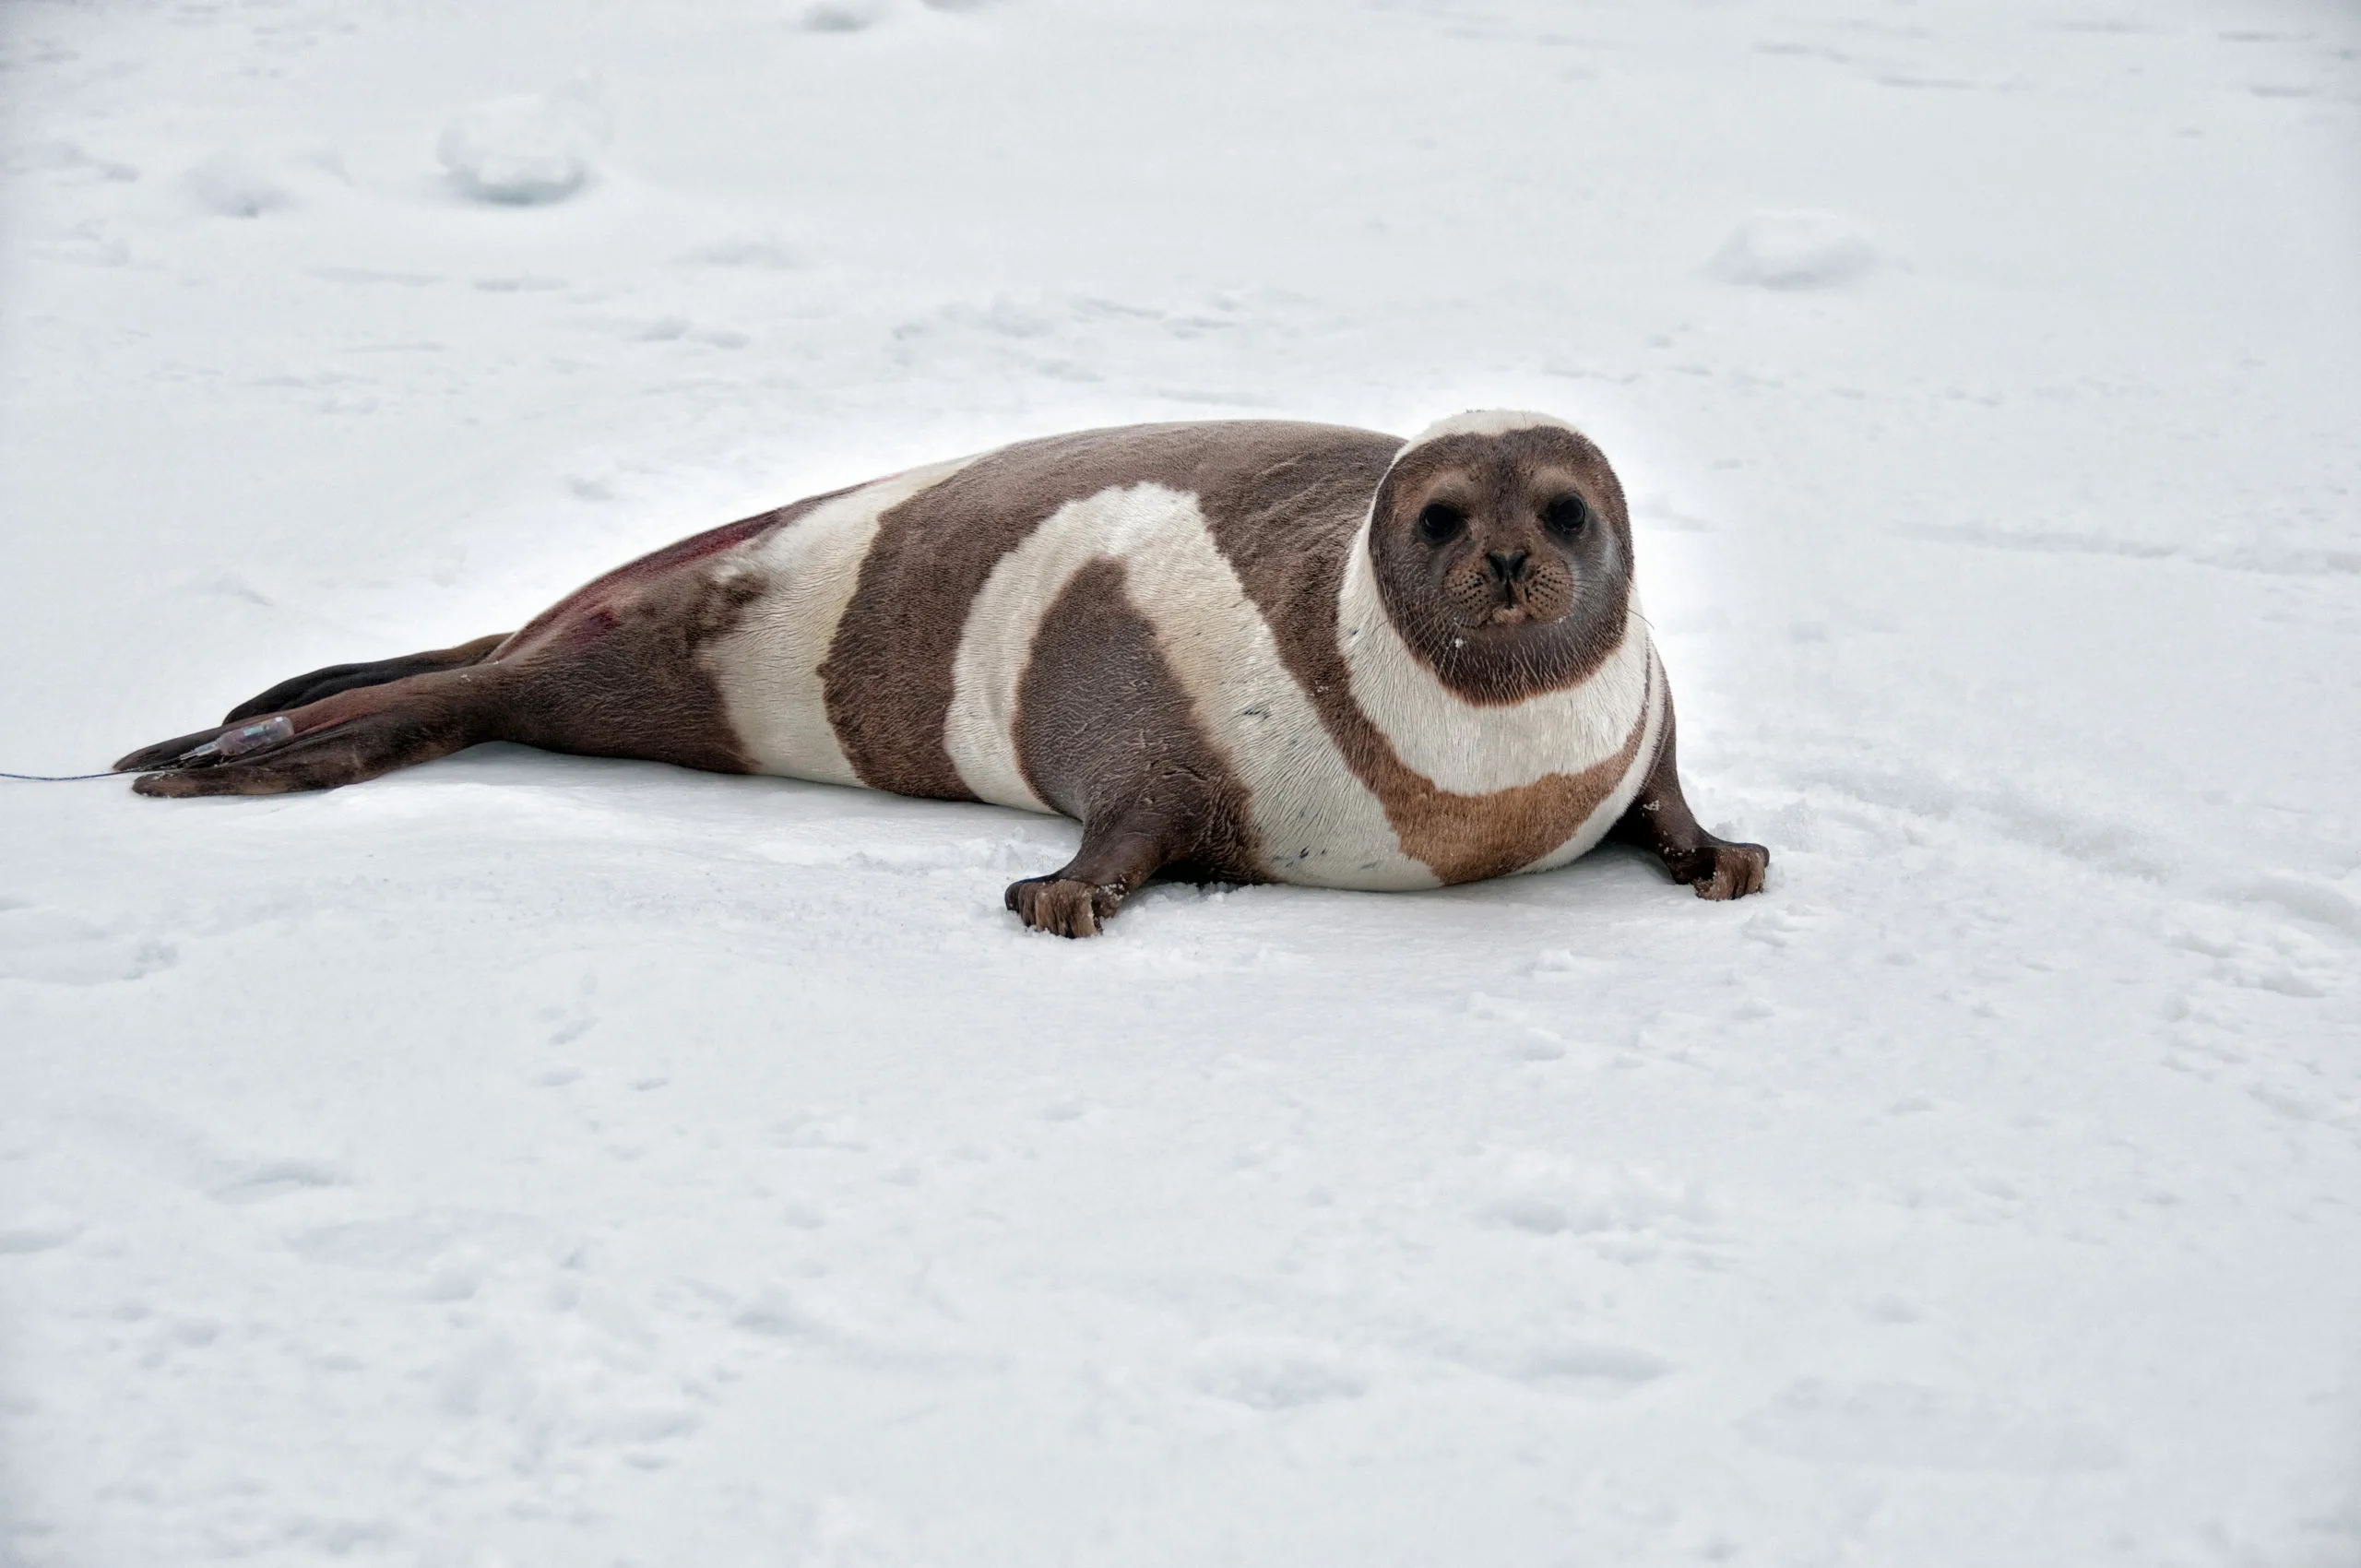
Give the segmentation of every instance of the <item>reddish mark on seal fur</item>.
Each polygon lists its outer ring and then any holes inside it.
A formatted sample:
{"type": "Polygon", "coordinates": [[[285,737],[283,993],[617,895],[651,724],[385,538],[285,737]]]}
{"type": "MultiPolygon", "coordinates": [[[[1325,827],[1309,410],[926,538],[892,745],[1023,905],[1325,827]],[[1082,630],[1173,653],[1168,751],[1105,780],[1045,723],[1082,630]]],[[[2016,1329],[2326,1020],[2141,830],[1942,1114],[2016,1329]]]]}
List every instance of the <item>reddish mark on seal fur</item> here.
{"type": "Polygon", "coordinates": [[[224,725],[236,725],[251,718],[284,712],[342,692],[383,684],[412,676],[469,667],[487,659],[512,634],[493,634],[445,649],[430,650],[388,659],[327,666],[279,683],[235,707],[224,716],[224,725]]]}
{"type": "Polygon", "coordinates": [[[701,654],[706,645],[731,630],[765,585],[759,574],[733,571],[718,558],[792,523],[846,491],[810,497],[679,541],[602,576],[541,614],[501,646],[481,671],[504,682],[497,732],[481,735],[579,754],[625,756],[727,773],[751,773],[754,765],[728,719],[726,706],[701,654]]]}
{"type": "Polygon", "coordinates": [[[575,601],[574,612],[518,635],[487,671],[508,683],[497,738],[565,753],[631,757],[727,773],[751,773],[754,766],[730,721],[718,685],[700,657],[704,646],[735,627],[745,607],[764,591],[764,580],[754,574],[715,574],[695,559],[608,588],[597,602],[575,601]]]}
{"type": "Polygon", "coordinates": [[[548,634],[562,622],[567,624],[563,641],[593,640],[620,627],[623,619],[615,605],[632,589],[657,582],[708,558],[765,536],[849,491],[840,490],[801,500],[678,540],[601,575],[539,614],[493,653],[497,659],[528,643],[546,643],[548,634]]]}
{"type": "Polygon", "coordinates": [[[1158,865],[1175,865],[1198,880],[1262,881],[1262,853],[1251,823],[1248,791],[1237,779],[1226,754],[1200,726],[1192,700],[1165,659],[1156,630],[1129,598],[1123,564],[1103,557],[1078,569],[1045,612],[1018,686],[1013,732],[1020,766],[1036,794],[1086,826],[1086,842],[1119,834],[1152,843],[1158,865]]]}
{"type": "MultiPolygon", "coordinates": [[[[287,699],[296,735],[289,744],[221,766],[143,779],[135,788],[154,794],[269,793],[350,784],[486,741],[506,740],[558,752],[659,761],[715,772],[743,773],[753,770],[700,652],[706,643],[732,628],[763,585],[758,576],[717,570],[714,558],[790,523],[833,497],[823,494],[694,536],[599,576],[488,650],[479,644],[344,670],[375,678],[350,683],[337,668],[298,679],[287,699]]],[[[142,766],[161,766],[176,754],[159,745],[133,754],[142,766]]]]}

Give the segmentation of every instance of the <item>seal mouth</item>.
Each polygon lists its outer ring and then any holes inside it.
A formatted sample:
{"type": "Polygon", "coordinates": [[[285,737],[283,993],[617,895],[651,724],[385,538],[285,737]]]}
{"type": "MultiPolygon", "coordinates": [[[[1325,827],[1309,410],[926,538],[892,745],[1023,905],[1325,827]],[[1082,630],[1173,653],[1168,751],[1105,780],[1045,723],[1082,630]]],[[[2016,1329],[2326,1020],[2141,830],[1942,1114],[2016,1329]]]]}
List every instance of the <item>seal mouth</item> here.
{"type": "Polygon", "coordinates": [[[1563,615],[1572,600],[1571,585],[1519,569],[1507,572],[1478,570],[1465,574],[1451,586],[1450,595],[1460,626],[1472,631],[1489,631],[1548,624],[1563,615]]]}

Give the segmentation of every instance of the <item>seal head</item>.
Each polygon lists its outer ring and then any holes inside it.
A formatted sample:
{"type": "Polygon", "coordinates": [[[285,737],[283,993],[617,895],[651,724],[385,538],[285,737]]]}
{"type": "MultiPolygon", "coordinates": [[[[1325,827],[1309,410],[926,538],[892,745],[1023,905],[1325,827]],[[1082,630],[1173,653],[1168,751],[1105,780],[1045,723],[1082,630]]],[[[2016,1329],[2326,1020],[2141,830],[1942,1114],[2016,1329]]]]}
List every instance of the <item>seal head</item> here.
{"type": "Polygon", "coordinates": [[[1619,481],[1600,449],[1574,428],[1546,414],[1485,410],[1439,422],[1402,447],[1374,493],[1369,528],[1370,564],[1388,618],[1406,644],[1456,695],[1483,706],[1513,703],[1579,683],[1612,655],[1623,637],[1631,591],[1631,545],[1627,507],[1619,481]]]}

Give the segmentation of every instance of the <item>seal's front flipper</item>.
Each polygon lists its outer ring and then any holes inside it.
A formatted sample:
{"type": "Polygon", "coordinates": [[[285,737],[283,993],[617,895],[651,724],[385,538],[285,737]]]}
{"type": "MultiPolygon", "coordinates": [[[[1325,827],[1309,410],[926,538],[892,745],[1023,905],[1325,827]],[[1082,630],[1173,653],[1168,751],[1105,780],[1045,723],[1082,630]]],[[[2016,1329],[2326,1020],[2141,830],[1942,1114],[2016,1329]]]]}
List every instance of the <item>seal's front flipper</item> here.
{"type": "Polygon", "coordinates": [[[1114,914],[1128,891],[1118,884],[1098,884],[1054,873],[1010,885],[1005,896],[1006,907],[1019,915],[1027,928],[1070,938],[1097,935],[1104,921],[1114,914]]]}
{"type": "Polygon", "coordinates": [[[1699,826],[1682,795],[1677,772],[1674,719],[1667,695],[1663,738],[1655,762],[1634,802],[1608,835],[1612,840],[1631,844],[1656,853],[1675,880],[1692,886],[1701,898],[1724,901],[1762,890],[1770,857],[1764,846],[1721,840],[1699,826]]]}
{"type": "Polygon", "coordinates": [[[1162,834],[1127,823],[1114,827],[1086,826],[1081,849],[1066,866],[1048,875],[1017,882],[1006,889],[1005,903],[1029,928],[1072,938],[1096,935],[1129,895],[1175,859],[1165,848],[1162,834]]]}

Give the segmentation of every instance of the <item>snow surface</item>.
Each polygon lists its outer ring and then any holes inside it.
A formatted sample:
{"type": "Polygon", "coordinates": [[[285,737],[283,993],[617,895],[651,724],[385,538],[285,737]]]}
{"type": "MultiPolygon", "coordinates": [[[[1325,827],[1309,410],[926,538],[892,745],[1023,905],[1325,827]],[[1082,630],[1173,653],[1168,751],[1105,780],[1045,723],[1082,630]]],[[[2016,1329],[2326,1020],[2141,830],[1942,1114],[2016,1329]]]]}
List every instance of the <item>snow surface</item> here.
{"type": "Polygon", "coordinates": [[[438,144],[438,157],[461,192],[479,200],[525,205],[562,200],[576,193],[591,174],[595,155],[607,136],[607,117],[588,84],[569,84],[568,90],[496,98],[466,109],[446,126],[438,144]]]}
{"type": "Polygon", "coordinates": [[[494,748],[324,797],[152,803],[113,783],[0,786],[0,1559],[27,1565],[293,1564],[2361,1563],[2361,15],[2331,0],[1765,0],[1728,5],[868,3],[13,3],[0,9],[0,764],[68,772],[195,725],[290,672],[500,631],[632,552],[794,496],[1026,434],[1119,421],[1264,412],[1410,429],[1469,405],[1551,408],[1596,434],[1625,473],[1701,814],[1775,849],[1765,896],[1708,907],[1620,851],[1545,876],[1424,896],[1156,888],[1091,944],[1025,936],[998,906],[1006,881],[1058,864],[1075,830],[1014,813],[494,748]],[[583,176],[539,203],[476,199],[437,157],[455,124],[468,157],[557,147],[583,176]],[[603,143],[549,107],[580,91],[611,125],[603,143]]]}

